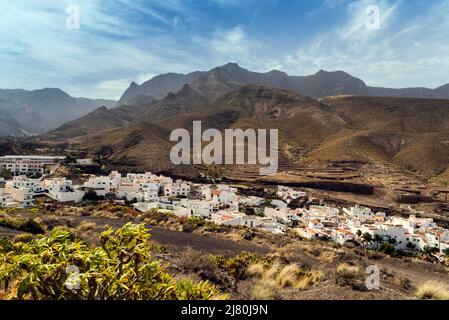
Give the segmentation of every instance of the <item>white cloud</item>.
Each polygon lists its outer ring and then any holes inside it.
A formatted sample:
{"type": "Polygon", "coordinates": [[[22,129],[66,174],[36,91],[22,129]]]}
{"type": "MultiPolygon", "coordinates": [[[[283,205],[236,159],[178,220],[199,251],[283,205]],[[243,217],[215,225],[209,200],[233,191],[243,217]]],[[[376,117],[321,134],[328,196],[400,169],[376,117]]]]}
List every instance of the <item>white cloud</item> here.
{"type": "MultiPolygon", "coordinates": [[[[108,98],[118,98],[133,80],[141,83],[160,73],[204,70],[232,61],[254,71],[268,71],[275,68],[297,75],[316,73],[319,69],[344,70],[365,80],[368,84],[393,87],[410,86],[437,86],[449,82],[447,75],[449,68],[449,0],[429,4],[428,9],[406,20],[402,17],[405,1],[383,0],[325,0],[322,4],[330,11],[338,5],[347,5],[347,22],[304,41],[296,50],[284,50],[284,44],[269,36],[256,38],[253,33],[257,26],[240,24],[215,25],[211,22],[199,32],[190,33],[189,24],[198,23],[205,15],[197,13],[188,1],[178,0],[121,0],[112,2],[97,0],[26,1],[22,0],[1,0],[0,5],[0,88],[20,87],[31,90],[40,87],[59,87],[73,95],[108,98]],[[81,29],[72,31],[65,28],[65,6],[77,2],[81,11],[81,29]],[[373,4],[379,7],[381,15],[381,29],[371,31],[365,27],[366,7],[373,4]],[[135,23],[136,14],[144,15],[150,23],[135,23]]],[[[234,1],[214,0],[223,6],[240,9],[245,6],[256,5],[256,1],[234,1]]],[[[288,30],[288,34],[295,35],[296,30],[288,30]]],[[[263,2],[276,5],[275,0],[263,2]]]]}
{"type": "Polygon", "coordinates": [[[417,17],[409,20],[399,19],[402,2],[385,0],[373,1],[362,0],[353,2],[348,5],[348,22],[330,32],[318,35],[292,53],[286,53],[282,59],[282,69],[297,74],[308,74],[313,73],[320,69],[333,70],[344,70],[365,80],[369,85],[394,87],[429,86],[435,87],[449,82],[447,74],[449,67],[449,41],[449,24],[447,18],[449,14],[449,2],[430,5],[427,12],[423,12],[417,17]],[[373,3],[379,6],[381,15],[380,30],[370,30],[365,27],[365,8],[373,3]]]}

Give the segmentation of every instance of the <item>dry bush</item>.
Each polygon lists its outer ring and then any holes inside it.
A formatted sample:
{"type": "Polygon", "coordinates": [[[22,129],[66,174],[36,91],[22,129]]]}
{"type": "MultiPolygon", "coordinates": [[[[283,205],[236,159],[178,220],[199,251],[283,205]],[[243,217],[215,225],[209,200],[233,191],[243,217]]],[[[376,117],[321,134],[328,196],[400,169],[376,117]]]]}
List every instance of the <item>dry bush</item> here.
{"type": "Polygon", "coordinates": [[[194,273],[199,276],[203,280],[207,280],[219,286],[220,288],[228,290],[233,289],[236,283],[234,279],[224,270],[211,261],[211,257],[201,252],[188,248],[180,257],[179,261],[177,262],[177,266],[185,273],[194,273]]]}
{"type": "Polygon", "coordinates": [[[330,262],[328,263],[334,262],[337,256],[334,252],[330,251],[325,251],[320,254],[319,259],[325,262],[330,262]]]}
{"type": "Polygon", "coordinates": [[[295,287],[299,279],[302,272],[300,268],[296,265],[295,264],[291,264],[286,266],[281,269],[277,277],[277,280],[279,284],[282,288],[289,287],[295,287]]]}
{"type": "Polygon", "coordinates": [[[92,222],[82,222],[79,227],[79,230],[83,231],[87,231],[92,230],[96,227],[96,223],[92,222]]]}
{"type": "Polygon", "coordinates": [[[269,283],[272,288],[276,288],[277,290],[288,287],[303,290],[321,280],[324,276],[323,272],[315,269],[307,271],[295,264],[282,264],[277,261],[272,264],[270,268],[266,269],[262,263],[253,264],[248,267],[246,271],[246,275],[252,277],[260,277],[264,283],[269,283]]]}
{"type": "Polygon", "coordinates": [[[416,292],[416,296],[420,299],[427,300],[449,300],[449,291],[441,284],[436,282],[430,281],[428,281],[418,288],[416,292]]]}
{"type": "Polygon", "coordinates": [[[265,269],[263,263],[254,263],[256,264],[251,264],[247,269],[245,273],[246,276],[251,277],[262,277],[265,271],[265,269]]]}
{"type": "Polygon", "coordinates": [[[342,286],[350,286],[354,285],[355,280],[361,275],[360,268],[356,266],[352,266],[346,263],[341,263],[336,269],[336,283],[342,286]]]}
{"type": "Polygon", "coordinates": [[[281,267],[279,263],[277,262],[276,262],[264,273],[263,278],[267,280],[271,280],[276,279],[277,276],[279,272],[280,267],[281,267]]]}
{"type": "Polygon", "coordinates": [[[393,284],[405,290],[409,290],[413,289],[413,286],[410,280],[407,278],[399,276],[394,276],[393,280],[393,284]]]}
{"type": "Polygon", "coordinates": [[[275,300],[279,298],[279,294],[278,294],[276,286],[271,282],[270,281],[260,280],[254,286],[251,291],[251,299],[254,300],[275,300]]]}

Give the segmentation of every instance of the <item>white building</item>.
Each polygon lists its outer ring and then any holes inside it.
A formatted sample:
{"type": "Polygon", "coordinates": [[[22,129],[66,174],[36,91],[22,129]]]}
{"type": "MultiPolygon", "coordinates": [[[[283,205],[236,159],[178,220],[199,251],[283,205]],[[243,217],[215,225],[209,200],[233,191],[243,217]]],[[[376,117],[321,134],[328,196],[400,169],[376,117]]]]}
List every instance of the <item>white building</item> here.
{"type": "Polygon", "coordinates": [[[78,203],[82,201],[85,194],[85,192],[76,187],[74,187],[72,181],[64,178],[57,178],[55,179],[48,179],[44,180],[44,187],[50,197],[59,202],[71,202],[78,203]]]}
{"type": "Polygon", "coordinates": [[[289,203],[293,200],[296,200],[306,196],[307,195],[306,193],[301,191],[295,190],[291,188],[283,186],[278,186],[277,195],[279,197],[285,201],[285,202],[289,203]]]}
{"type": "Polygon", "coordinates": [[[368,221],[374,221],[374,213],[369,208],[363,207],[356,205],[356,206],[349,208],[343,208],[343,212],[346,213],[349,217],[357,219],[363,222],[368,221]]]}
{"type": "Polygon", "coordinates": [[[190,192],[190,184],[180,180],[178,180],[174,183],[164,184],[164,195],[167,196],[175,197],[180,196],[188,196],[190,192]]]}
{"type": "Polygon", "coordinates": [[[242,205],[252,206],[257,207],[261,205],[265,202],[265,199],[258,197],[254,196],[250,196],[248,197],[240,197],[239,202],[242,205]]]}
{"type": "Polygon", "coordinates": [[[8,155],[6,156],[0,157],[0,170],[6,170],[10,171],[13,175],[19,175],[29,173],[40,173],[42,174],[53,169],[55,165],[67,157],[43,156],[14,155],[8,155]]]}
{"type": "Polygon", "coordinates": [[[114,188],[113,181],[109,178],[111,177],[103,176],[99,176],[97,177],[91,177],[84,183],[84,187],[91,190],[95,191],[98,196],[105,196],[106,194],[111,192],[114,188]]]}
{"type": "Polygon", "coordinates": [[[17,204],[9,193],[5,193],[3,188],[0,188],[0,207],[13,207],[17,204]]]}
{"type": "Polygon", "coordinates": [[[4,193],[9,194],[12,198],[15,203],[14,207],[29,207],[33,205],[33,193],[29,189],[23,188],[18,188],[10,187],[6,186],[4,189],[4,193]]]}
{"type": "Polygon", "coordinates": [[[19,189],[27,189],[36,194],[41,193],[44,191],[44,187],[42,181],[38,179],[30,179],[23,175],[19,176],[15,176],[11,181],[7,181],[6,184],[7,187],[19,189]]]}
{"type": "Polygon", "coordinates": [[[274,199],[271,201],[271,205],[272,205],[280,209],[287,208],[288,206],[284,201],[276,199],[274,199]]]}

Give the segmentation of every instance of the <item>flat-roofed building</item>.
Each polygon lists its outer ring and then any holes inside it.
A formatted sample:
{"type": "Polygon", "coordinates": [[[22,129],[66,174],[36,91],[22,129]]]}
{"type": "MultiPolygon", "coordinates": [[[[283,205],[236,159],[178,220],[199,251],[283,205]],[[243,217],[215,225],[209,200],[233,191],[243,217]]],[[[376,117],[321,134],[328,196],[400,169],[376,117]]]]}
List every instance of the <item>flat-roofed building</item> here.
{"type": "Polygon", "coordinates": [[[67,157],[55,156],[45,156],[23,155],[7,155],[0,158],[0,171],[5,170],[10,171],[12,174],[17,175],[29,173],[39,173],[43,174],[48,170],[50,171],[52,166],[53,166],[66,158],[67,157]]]}

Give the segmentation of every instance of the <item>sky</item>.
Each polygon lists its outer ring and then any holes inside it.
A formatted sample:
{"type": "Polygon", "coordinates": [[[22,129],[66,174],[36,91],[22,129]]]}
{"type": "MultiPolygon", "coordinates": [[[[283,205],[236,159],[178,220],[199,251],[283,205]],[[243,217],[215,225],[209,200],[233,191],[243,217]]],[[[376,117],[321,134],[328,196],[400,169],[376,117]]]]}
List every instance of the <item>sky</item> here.
{"type": "Polygon", "coordinates": [[[180,0],[0,0],[0,88],[37,89],[47,87],[60,88],[73,96],[118,99],[133,80],[140,84],[158,74],[170,72],[186,73],[198,70],[207,70],[233,61],[252,71],[265,72],[276,69],[295,75],[310,75],[322,69],[329,71],[342,70],[362,79],[369,85],[399,88],[424,86],[434,88],[449,82],[449,0],[180,0]]]}

